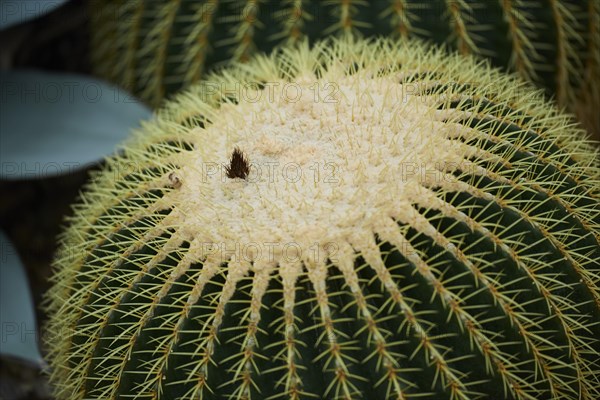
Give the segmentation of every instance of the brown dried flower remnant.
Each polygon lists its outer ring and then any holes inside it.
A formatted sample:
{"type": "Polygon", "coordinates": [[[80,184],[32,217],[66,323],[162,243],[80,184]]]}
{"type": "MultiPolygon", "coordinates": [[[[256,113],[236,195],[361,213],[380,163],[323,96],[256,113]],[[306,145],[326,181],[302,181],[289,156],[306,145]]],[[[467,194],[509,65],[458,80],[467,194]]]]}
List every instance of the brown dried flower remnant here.
{"type": "Polygon", "coordinates": [[[249,163],[240,149],[236,147],[233,152],[231,157],[230,164],[226,168],[227,177],[232,179],[237,178],[246,179],[249,173],[249,163]]]}
{"type": "Polygon", "coordinates": [[[168,176],[169,181],[172,188],[177,189],[181,187],[182,185],[182,183],[180,179],[176,173],[175,172],[171,172],[168,176]]]}

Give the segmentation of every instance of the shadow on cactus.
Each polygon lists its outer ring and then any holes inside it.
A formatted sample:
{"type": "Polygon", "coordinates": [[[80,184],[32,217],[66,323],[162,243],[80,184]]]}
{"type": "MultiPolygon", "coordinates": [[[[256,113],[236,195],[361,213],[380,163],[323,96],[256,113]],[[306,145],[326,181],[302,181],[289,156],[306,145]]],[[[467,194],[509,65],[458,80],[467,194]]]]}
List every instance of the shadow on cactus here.
{"type": "Polygon", "coordinates": [[[577,128],[530,87],[483,64],[411,41],[399,43],[383,39],[376,41],[327,40],[310,48],[307,43],[230,67],[187,90],[157,112],[90,183],[62,240],[47,306],[51,316],[47,338],[52,379],[58,399],[409,399],[535,398],[592,399],[600,397],[599,185],[598,153],[577,128]]]}
{"type": "Polygon", "coordinates": [[[94,0],[90,10],[92,18],[92,64],[97,74],[123,86],[154,106],[158,106],[164,98],[200,79],[214,66],[233,60],[247,60],[253,53],[270,51],[277,45],[297,42],[304,38],[314,41],[329,36],[342,36],[350,33],[367,36],[380,35],[397,38],[425,38],[439,44],[445,44],[463,54],[475,54],[489,59],[493,65],[509,70],[545,89],[547,94],[555,98],[558,105],[576,114],[585,127],[600,140],[600,120],[596,111],[600,106],[600,3],[596,0],[575,1],[571,0],[468,0],[351,0],[208,0],[198,1],[164,0],[100,1],[94,0]]]}

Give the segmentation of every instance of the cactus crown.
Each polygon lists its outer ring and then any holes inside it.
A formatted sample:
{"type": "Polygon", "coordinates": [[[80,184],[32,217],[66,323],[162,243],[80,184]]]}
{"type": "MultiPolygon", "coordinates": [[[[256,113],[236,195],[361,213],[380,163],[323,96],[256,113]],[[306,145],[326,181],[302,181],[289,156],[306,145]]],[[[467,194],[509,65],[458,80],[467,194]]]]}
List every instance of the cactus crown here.
{"type": "Polygon", "coordinates": [[[597,398],[600,385],[599,344],[600,293],[598,280],[600,253],[599,168],[597,154],[569,119],[543,102],[541,93],[470,58],[451,56],[413,41],[343,39],[319,42],[311,49],[306,43],[227,68],[181,94],[157,113],[89,185],[62,240],[48,308],[52,316],[47,344],[58,399],[305,399],[500,398],[597,398]]]}

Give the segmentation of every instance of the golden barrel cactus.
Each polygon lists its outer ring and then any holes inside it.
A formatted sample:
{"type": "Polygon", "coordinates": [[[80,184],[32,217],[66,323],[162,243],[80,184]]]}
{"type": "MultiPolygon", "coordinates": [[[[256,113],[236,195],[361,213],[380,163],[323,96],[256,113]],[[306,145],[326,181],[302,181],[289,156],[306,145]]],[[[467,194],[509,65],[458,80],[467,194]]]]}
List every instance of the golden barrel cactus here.
{"type": "Polygon", "coordinates": [[[577,115],[585,127],[600,140],[600,119],[596,111],[600,106],[600,2],[595,0],[287,0],[94,0],[90,2],[92,66],[95,73],[126,88],[154,107],[160,105],[164,99],[204,77],[215,65],[223,65],[232,60],[246,60],[254,53],[271,51],[274,47],[307,39],[313,42],[330,36],[361,35],[366,37],[385,36],[398,39],[425,38],[434,43],[447,45],[463,54],[473,54],[486,58],[494,65],[511,71],[545,89],[547,94],[554,97],[558,105],[577,115]]]}
{"type": "Polygon", "coordinates": [[[48,358],[57,399],[410,399],[597,399],[600,395],[600,283],[600,194],[598,154],[570,119],[544,102],[542,94],[483,63],[409,41],[331,39],[311,47],[306,43],[221,70],[168,103],[96,174],[79,201],[55,263],[54,287],[48,296],[48,358]]]}

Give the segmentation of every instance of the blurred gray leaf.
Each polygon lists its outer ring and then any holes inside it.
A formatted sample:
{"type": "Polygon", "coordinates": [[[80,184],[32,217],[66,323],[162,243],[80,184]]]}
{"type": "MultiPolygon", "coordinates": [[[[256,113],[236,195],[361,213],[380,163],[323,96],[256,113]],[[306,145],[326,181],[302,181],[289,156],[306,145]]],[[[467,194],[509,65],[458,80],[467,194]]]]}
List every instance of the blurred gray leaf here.
{"type": "Polygon", "coordinates": [[[139,126],[140,121],[151,118],[151,111],[141,102],[123,90],[87,76],[68,74],[52,74],[39,71],[0,71],[0,178],[7,179],[36,178],[63,174],[96,162],[113,152],[117,144],[127,138],[132,128],[139,126]]]}
{"type": "Polygon", "coordinates": [[[15,356],[39,365],[43,362],[37,345],[39,331],[36,324],[34,310],[26,273],[14,246],[4,232],[0,231],[0,354],[15,356]]]}
{"type": "Polygon", "coordinates": [[[65,3],[66,0],[0,0],[0,30],[19,24],[46,14],[65,3]]]}

